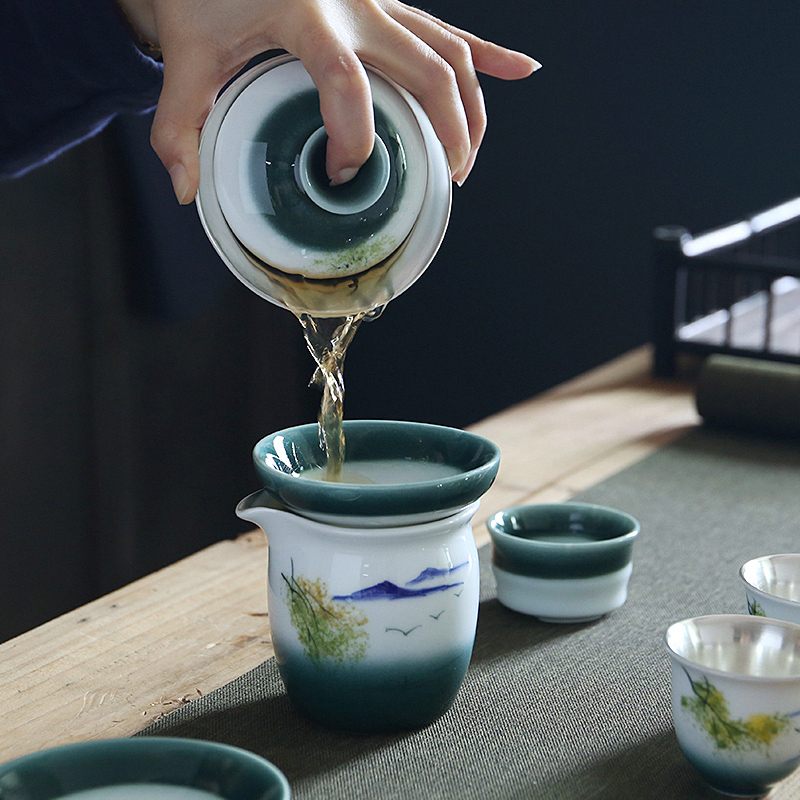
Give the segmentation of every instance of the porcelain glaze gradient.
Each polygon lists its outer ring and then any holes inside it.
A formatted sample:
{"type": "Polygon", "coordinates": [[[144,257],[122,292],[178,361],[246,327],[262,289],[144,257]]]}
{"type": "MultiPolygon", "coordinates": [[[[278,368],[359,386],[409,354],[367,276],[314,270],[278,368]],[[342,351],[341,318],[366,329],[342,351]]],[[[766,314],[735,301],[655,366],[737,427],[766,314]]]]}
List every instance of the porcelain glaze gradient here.
{"type": "Polygon", "coordinates": [[[289,800],[291,793],[287,779],[273,764],[247,750],[214,742],[172,737],[146,736],[81,742],[38,751],[0,765],[0,798],[6,800],[155,800],[289,800]]]}
{"type": "Polygon", "coordinates": [[[499,601],[510,609],[535,616],[543,621],[558,623],[578,623],[593,620],[622,606],[626,600],[629,580],[632,572],[632,549],[641,528],[636,519],[618,510],[586,503],[555,503],[517,506],[500,511],[486,522],[493,543],[492,562],[499,601]]]}
{"type": "Polygon", "coordinates": [[[290,56],[278,56],[256,65],[234,80],[217,100],[204,125],[200,146],[201,177],[196,204],[203,226],[217,252],[238,279],[258,295],[299,315],[336,318],[369,312],[384,305],[411,286],[429,265],[443,239],[450,213],[451,179],[446,153],[421,105],[408,92],[366,64],[375,113],[376,143],[371,157],[352,181],[332,188],[325,173],[326,136],[322,123],[317,90],[301,62],[290,56]]]}
{"type": "Polygon", "coordinates": [[[317,522],[284,510],[262,506],[266,493],[258,493],[239,504],[239,515],[260,525],[269,540],[268,606],[277,663],[291,700],[306,716],[329,726],[363,732],[391,731],[425,726],[449,709],[466,673],[474,641],[479,599],[479,570],[476,546],[470,522],[478,506],[477,501],[455,514],[434,522],[390,528],[348,528],[317,522]]]}

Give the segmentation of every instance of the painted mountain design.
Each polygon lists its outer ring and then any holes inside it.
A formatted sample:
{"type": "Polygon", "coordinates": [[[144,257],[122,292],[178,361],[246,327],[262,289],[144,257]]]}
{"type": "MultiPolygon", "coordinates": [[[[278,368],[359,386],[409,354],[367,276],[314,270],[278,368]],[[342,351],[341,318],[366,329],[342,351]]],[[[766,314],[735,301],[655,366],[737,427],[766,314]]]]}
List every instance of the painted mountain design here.
{"type": "Polygon", "coordinates": [[[417,577],[404,585],[409,586],[431,580],[447,576],[451,574],[457,570],[467,566],[469,562],[466,561],[452,568],[427,568],[420,573],[417,577]]]}
{"type": "Polygon", "coordinates": [[[463,582],[426,587],[418,589],[408,589],[397,585],[389,581],[384,581],[370,587],[359,590],[349,595],[333,596],[333,600],[341,602],[348,602],[385,599],[394,600],[425,596],[437,592],[444,591],[462,585],[463,582]]]}

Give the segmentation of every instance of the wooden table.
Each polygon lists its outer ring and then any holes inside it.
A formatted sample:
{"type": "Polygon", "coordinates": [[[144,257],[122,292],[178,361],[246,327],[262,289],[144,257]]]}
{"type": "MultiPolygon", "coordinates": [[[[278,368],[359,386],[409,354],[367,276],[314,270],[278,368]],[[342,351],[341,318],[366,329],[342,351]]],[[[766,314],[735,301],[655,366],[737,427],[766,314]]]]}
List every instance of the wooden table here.
{"type": "MultiPolygon", "coordinates": [[[[0,645],[0,762],[44,748],[85,740],[127,736],[138,732],[154,720],[260,664],[272,654],[266,599],[266,541],[259,531],[211,547],[0,645]]],[[[533,501],[561,501],[636,462],[698,423],[690,385],[650,378],[650,348],[641,348],[585,375],[472,426],[471,430],[496,442],[502,450],[502,462],[497,481],[483,501],[473,525],[479,545],[489,540],[483,522],[504,506],[533,501]]]]}

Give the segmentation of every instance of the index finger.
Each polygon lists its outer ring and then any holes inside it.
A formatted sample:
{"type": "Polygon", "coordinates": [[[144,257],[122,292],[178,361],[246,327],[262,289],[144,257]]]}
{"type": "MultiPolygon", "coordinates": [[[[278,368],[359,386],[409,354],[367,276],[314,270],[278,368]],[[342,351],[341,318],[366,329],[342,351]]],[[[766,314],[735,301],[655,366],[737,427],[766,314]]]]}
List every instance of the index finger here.
{"type": "Polygon", "coordinates": [[[483,39],[471,33],[443,21],[429,13],[402,3],[408,10],[421,16],[426,17],[467,42],[471,48],[473,63],[477,71],[492,77],[508,80],[521,79],[527,77],[542,66],[538,61],[523,53],[509,49],[483,39]]]}

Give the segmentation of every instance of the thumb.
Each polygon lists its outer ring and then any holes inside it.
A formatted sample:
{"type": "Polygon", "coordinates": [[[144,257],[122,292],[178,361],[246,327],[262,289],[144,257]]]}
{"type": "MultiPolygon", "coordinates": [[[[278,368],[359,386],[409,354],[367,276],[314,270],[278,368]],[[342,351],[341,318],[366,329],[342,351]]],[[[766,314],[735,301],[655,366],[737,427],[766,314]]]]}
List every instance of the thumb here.
{"type": "Polygon", "coordinates": [[[178,61],[179,67],[169,63],[166,53],[164,57],[165,65],[163,86],[151,131],[151,145],[169,173],[178,203],[187,204],[193,201],[197,192],[200,178],[199,157],[198,152],[201,129],[213,105],[218,87],[222,84],[217,76],[203,75],[201,64],[191,64],[186,61],[178,61]]]}

